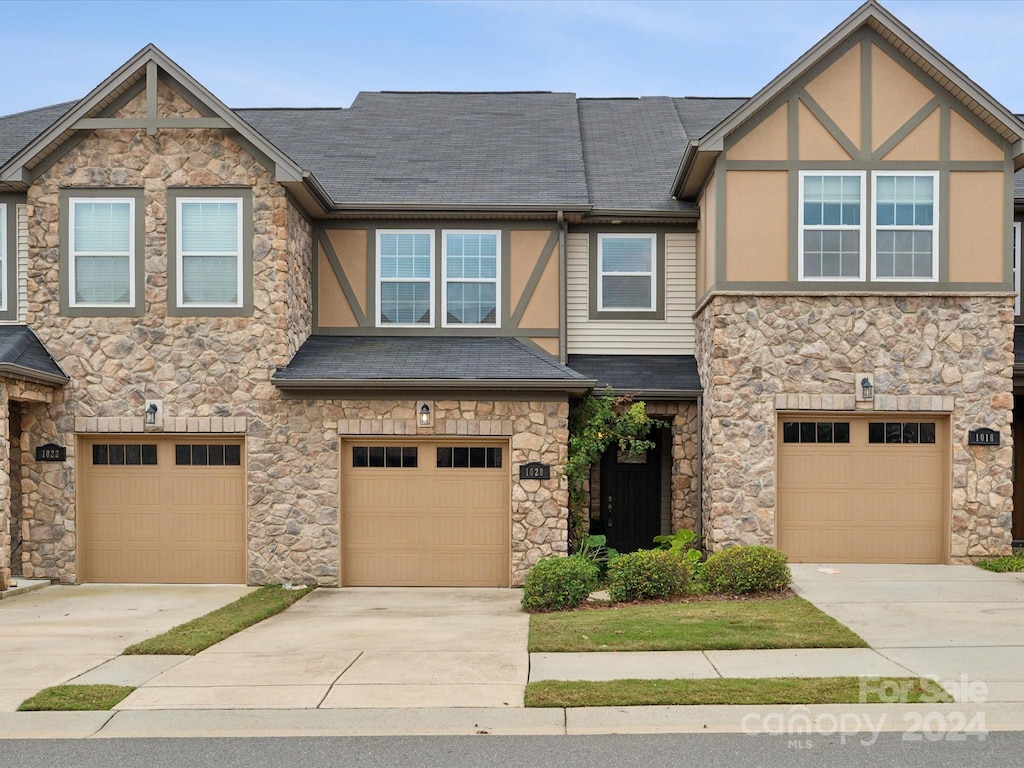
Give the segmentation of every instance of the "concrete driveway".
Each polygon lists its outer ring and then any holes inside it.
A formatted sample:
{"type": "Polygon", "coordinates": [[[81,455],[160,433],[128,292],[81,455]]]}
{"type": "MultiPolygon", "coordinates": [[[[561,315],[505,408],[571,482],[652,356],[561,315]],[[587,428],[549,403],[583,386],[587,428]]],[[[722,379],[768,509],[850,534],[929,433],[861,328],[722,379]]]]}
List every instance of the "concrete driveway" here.
{"type": "Polygon", "coordinates": [[[794,591],[862,636],[876,651],[916,675],[937,676],[958,700],[973,700],[1024,702],[1024,574],[995,574],[970,566],[912,565],[834,565],[793,564],[794,591]],[[986,691],[965,686],[977,683],[983,684],[986,691]]]}
{"type": "Polygon", "coordinates": [[[504,589],[382,588],[319,589],[278,615],[240,633],[148,681],[116,707],[121,710],[156,709],[273,709],[429,707],[521,707],[528,674],[527,640],[529,619],[519,606],[521,591],[504,589]]]}
{"type": "Polygon", "coordinates": [[[250,590],[244,586],[137,585],[84,585],[75,587],[55,586],[0,601],[0,711],[14,711],[21,702],[43,688],[64,683],[120,655],[127,646],[160,633],[231,602],[250,590]]]}

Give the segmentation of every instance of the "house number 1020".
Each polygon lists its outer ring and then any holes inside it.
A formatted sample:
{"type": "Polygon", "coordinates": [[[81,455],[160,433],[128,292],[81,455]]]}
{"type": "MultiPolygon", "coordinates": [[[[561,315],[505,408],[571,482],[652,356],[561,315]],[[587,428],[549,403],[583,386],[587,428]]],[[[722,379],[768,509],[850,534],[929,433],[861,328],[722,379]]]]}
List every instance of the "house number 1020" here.
{"type": "Polygon", "coordinates": [[[536,480],[550,479],[550,466],[537,462],[530,462],[519,466],[519,479],[538,479],[536,480]]]}

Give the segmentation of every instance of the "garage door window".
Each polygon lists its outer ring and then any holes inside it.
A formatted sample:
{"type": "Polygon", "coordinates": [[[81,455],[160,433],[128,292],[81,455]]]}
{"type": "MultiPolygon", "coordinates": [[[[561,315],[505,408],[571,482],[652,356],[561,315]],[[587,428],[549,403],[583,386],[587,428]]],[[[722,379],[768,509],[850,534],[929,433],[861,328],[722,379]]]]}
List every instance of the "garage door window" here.
{"type": "Polygon", "coordinates": [[[179,466],[241,466],[241,447],[237,445],[207,444],[175,444],[175,463],[179,466]]]}
{"type": "Polygon", "coordinates": [[[153,444],[93,444],[92,449],[92,465],[141,466],[157,465],[157,446],[153,444]]]}
{"type": "Polygon", "coordinates": [[[868,426],[868,443],[873,444],[934,444],[936,440],[936,426],[934,422],[871,422],[868,426]]]}
{"type": "Polygon", "coordinates": [[[418,449],[414,447],[388,446],[354,446],[352,450],[352,467],[389,468],[416,468],[418,464],[418,449]]]}
{"type": "Polygon", "coordinates": [[[850,422],[783,422],[783,443],[805,443],[828,444],[835,443],[848,444],[850,440],[850,422]]]}
{"type": "Polygon", "coordinates": [[[480,447],[459,446],[455,447],[437,447],[437,468],[498,468],[502,467],[501,448],[495,447],[480,447]]]}

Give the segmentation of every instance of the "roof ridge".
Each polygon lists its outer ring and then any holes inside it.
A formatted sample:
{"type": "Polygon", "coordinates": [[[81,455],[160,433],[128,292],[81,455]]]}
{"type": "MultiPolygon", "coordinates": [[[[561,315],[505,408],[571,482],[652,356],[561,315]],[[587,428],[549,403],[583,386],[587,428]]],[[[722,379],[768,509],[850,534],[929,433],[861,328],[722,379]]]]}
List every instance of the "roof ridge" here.
{"type": "Polygon", "coordinates": [[[53,104],[21,111],[4,115],[0,115],[0,120],[17,117],[61,107],[68,109],[78,102],[75,101],[70,101],[66,102],[60,102],[53,104]]]}

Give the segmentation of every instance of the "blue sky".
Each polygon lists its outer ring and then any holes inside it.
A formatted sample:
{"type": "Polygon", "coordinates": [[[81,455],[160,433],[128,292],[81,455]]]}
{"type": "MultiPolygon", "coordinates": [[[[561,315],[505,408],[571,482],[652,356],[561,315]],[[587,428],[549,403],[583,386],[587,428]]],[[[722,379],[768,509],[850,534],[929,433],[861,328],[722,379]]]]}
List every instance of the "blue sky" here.
{"type": "MultiPolygon", "coordinates": [[[[655,1],[515,0],[376,2],[217,0],[133,0],[60,2],[9,0],[0,3],[5,30],[0,115],[80,98],[149,41],[154,43],[230,106],[348,106],[358,90],[570,90],[582,96],[692,95],[745,96],[753,94],[860,5],[852,0],[655,1]]],[[[1024,112],[1024,47],[1019,42],[1024,23],[1024,0],[893,0],[885,4],[938,51],[1013,111],[1024,112]]]]}

